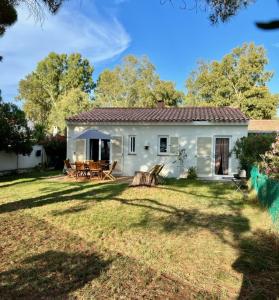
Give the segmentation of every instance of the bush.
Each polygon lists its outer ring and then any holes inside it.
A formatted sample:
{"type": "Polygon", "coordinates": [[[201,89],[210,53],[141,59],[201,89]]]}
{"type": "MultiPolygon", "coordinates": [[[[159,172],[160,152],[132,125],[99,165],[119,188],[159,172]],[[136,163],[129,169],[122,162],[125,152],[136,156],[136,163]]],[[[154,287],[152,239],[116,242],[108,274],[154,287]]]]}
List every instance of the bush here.
{"type": "Polygon", "coordinates": [[[196,169],[195,167],[190,167],[188,170],[188,174],[187,179],[191,179],[193,180],[197,178],[197,174],[196,169]]]}
{"type": "Polygon", "coordinates": [[[232,152],[234,153],[239,160],[241,168],[246,170],[247,174],[249,174],[250,169],[253,165],[258,164],[262,161],[261,155],[270,149],[271,145],[275,140],[276,134],[266,134],[256,135],[252,134],[237,140],[234,148],[232,152]]]}
{"type": "Polygon", "coordinates": [[[66,137],[64,136],[57,135],[55,136],[51,136],[46,138],[42,143],[46,152],[48,159],[48,167],[53,167],[56,169],[62,169],[64,165],[64,161],[66,157],[66,137]]]}
{"type": "Polygon", "coordinates": [[[261,154],[262,159],[262,163],[260,165],[262,173],[263,172],[267,175],[272,178],[279,179],[279,135],[278,135],[274,143],[272,143],[270,150],[264,153],[266,154],[262,155],[261,154]]]}

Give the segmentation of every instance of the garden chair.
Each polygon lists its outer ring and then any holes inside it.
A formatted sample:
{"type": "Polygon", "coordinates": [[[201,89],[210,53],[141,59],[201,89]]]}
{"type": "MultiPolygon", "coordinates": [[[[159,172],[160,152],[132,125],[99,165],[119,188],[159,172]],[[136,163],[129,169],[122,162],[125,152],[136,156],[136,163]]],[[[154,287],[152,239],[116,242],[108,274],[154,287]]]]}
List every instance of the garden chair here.
{"type": "Polygon", "coordinates": [[[102,171],[103,175],[104,175],[103,179],[105,180],[107,179],[111,180],[115,180],[116,179],[112,174],[112,173],[114,170],[117,164],[117,161],[113,161],[113,162],[110,168],[108,169],[110,170],[106,170],[102,171]]]}
{"type": "Polygon", "coordinates": [[[71,177],[75,176],[76,170],[72,168],[71,164],[69,159],[65,160],[64,161],[64,169],[66,173],[69,177],[71,177]]]}
{"type": "Polygon", "coordinates": [[[98,162],[89,161],[89,168],[90,178],[91,178],[95,175],[97,175],[100,180],[102,176],[102,169],[100,163],[98,162]]]}
{"type": "Polygon", "coordinates": [[[132,182],[130,186],[153,186],[159,184],[157,183],[162,183],[162,180],[159,179],[159,175],[162,170],[164,166],[165,165],[154,165],[150,170],[146,172],[140,171],[136,171],[132,182]]]}
{"type": "Polygon", "coordinates": [[[76,173],[75,171],[76,179],[79,177],[87,176],[87,169],[85,168],[85,164],[82,162],[77,162],[75,163],[76,169],[76,173]]]}

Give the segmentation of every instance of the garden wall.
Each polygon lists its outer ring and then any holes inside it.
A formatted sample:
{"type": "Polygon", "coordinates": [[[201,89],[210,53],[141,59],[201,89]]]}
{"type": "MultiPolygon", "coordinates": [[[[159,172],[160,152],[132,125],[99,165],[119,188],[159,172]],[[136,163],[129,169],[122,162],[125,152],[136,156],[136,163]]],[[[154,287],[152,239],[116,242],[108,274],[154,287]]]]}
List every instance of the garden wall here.
{"type": "Polygon", "coordinates": [[[13,171],[13,170],[22,169],[27,169],[36,167],[39,164],[44,162],[45,158],[44,159],[44,154],[43,147],[40,145],[34,145],[31,153],[29,156],[19,155],[18,156],[14,153],[7,153],[3,151],[0,151],[0,172],[13,171]]]}
{"type": "Polygon", "coordinates": [[[258,168],[257,167],[253,167],[251,171],[251,179],[252,187],[256,190],[260,203],[267,208],[271,216],[274,223],[278,224],[279,222],[279,181],[268,178],[266,175],[260,173],[258,168]]]}

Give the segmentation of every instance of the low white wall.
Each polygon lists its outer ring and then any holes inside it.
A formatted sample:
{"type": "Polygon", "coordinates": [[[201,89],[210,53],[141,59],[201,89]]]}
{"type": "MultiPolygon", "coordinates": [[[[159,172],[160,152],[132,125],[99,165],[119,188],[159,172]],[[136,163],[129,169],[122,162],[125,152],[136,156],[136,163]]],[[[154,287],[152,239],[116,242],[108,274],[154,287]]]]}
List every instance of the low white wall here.
{"type": "Polygon", "coordinates": [[[18,169],[24,169],[33,168],[44,161],[45,158],[44,153],[43,147],[40,145],[34,145],[31,154],[28,156],[18,155],[18,156],[14,153],[7,153],[3,151],[0,152],[0,171],[10,171],[18,169]],[[36,156],[36,154],[37,150],[41,150],[41,156],[36,156]]]}
{"type": "MultiPolygon", "coordinates": [[[[183,171],[192,166],[197,166],[197,137],[210,137],[223,136],[230,137],[230,150],[232,150],[237,139],[247,135],[247,124],[243,123],[235,124],[237,123],[217,123],[213,124],[208,122],[198,122],[195,124],[191,123],[179,124],[128,124],[104,124],[78,125],[68,124],[67,156],[71,161],[75,161],[76,141],[74,138],[78,133],[90,128],[101,131],[112,136],[123,136],[124,151],[123,152],[123,175],[130,176],[134,175],[134,172],[138,170],[146,171],[155,164],[164,163],[165,165],[163,172],[165,176],[176,177],[182,173],[178,162],[174,162],[178,158],[172,155],[158,155],[158,135],[166,135],[179,138],[179,147],[185,149],[187,154],[187,158],[183,167],[183,171]],[[129,135],[135,135],[137,151],[136,155],[128,155],[128,139],[129,135]],[[145,150],[144,146],[148,144],[150,149],[145,150]]],[[[238,161],[233,154],[230,158],[230,163],[229,174],[231,175],[237,172],[238,166],[238,161]]],[[[213,163],[214,159],[214,155],[212,151],[212,176],[214,176],[214,167],[213,163]]],[[[84,156],[87,156],[89,144],[87,142],[87,149],[84,156]]]]}

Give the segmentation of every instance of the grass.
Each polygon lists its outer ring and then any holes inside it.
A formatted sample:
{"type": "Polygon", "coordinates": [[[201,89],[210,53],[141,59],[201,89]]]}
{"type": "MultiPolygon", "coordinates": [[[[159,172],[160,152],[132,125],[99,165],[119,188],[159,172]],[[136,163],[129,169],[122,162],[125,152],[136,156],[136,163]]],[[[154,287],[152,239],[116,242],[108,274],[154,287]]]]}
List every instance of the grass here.
{"type": "Polygon", "coordinates": [[[272,232],[269,215],[252,201],[243,199],[242,194],[235,192],[234,187],[225,183],[178,180],[169,180],[167,184],[154,188],[129,188],[126,183],[68,182],[51,174],[37,173],[29,175],[5,178],[0,181],[0,227],[1,233],[0,256],[0,298],[51,298],[56,297],[88,299],[106,299],[110,298],[137,299],[192,299],[216,299],[241,298],[275,299],[279,294],[279,243],[276,234],[272,232]]]}

